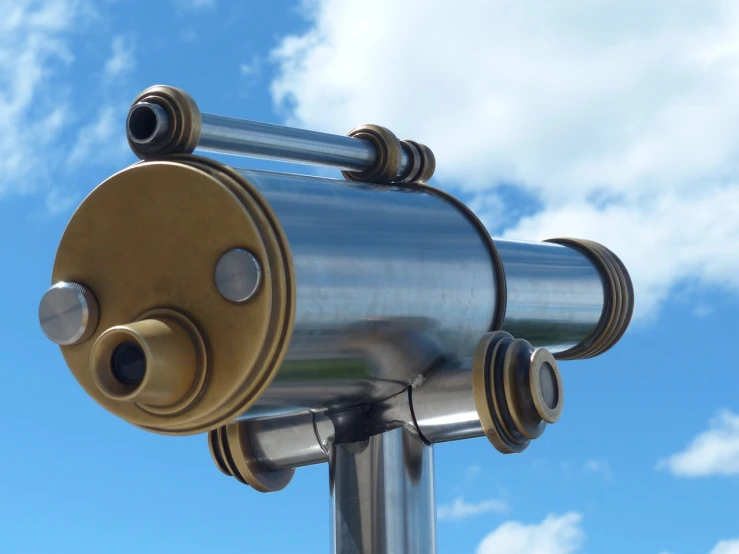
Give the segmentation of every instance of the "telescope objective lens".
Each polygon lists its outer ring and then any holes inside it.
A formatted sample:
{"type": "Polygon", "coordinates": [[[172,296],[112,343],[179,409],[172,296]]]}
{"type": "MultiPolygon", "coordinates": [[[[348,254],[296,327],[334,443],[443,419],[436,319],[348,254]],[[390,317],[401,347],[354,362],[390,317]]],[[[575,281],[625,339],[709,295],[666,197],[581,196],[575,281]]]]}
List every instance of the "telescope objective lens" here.
{"type": "Polygon", "coordinates": [[[125,342],[118,345],[113,351],[111,355],[111,369],[114,377],[121,385],[137,387],[141,384],[145,376],[147,364],[145,355],[141,347],[136,342],[125,342]]]}

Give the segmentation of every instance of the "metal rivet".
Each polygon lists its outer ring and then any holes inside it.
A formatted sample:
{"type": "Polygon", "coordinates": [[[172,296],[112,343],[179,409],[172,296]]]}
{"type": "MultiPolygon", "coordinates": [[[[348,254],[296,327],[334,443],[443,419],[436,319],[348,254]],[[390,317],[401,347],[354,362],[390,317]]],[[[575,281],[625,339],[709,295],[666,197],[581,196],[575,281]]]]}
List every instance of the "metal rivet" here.
{"type": "Polygon", "coordinates": [[[85,341],[93,334],[97,326],[99,314],[98,304],[92,292],[82,285],[70,282],[59,282],[54,285],[44,294],[39,307],[39,319],[43,332],[51,341],[63,346],[75,345],[85,341]]]}
{"type": "Polygon", "coordinates": [[[250,253],[243,249],[232,249],[221,256],[215,268],[215,283],[218,290],[223,297],[233,302],[244,302],[250,299],[257,291],[261,282],[262,270],[258,260],[250,253]]]}

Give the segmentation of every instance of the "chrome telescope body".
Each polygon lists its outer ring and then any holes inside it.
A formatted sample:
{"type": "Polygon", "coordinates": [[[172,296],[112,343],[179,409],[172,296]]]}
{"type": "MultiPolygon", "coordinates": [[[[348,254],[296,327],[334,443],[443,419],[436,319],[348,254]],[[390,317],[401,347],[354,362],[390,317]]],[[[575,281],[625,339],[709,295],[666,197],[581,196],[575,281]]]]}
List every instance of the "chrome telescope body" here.
{"type": "Polygon", "coordinates": [[[428,506],[410,514],[392,494],[433,504],[431,447],[436,443],[484,436],[502,453],[520,453],[561,415],[564,389],[557,361],[591,358],[610,349],[624,334],[633,312],[633,290],[628,272],[616,255],[594,241],[571,239],[528,242],[492,239],[473,212],[458,199],[428,184],[436,164],[431,149],[376,125],[358,126],[345,137],[204,114],[184,91],[159,85],[143,92],[131,106],[126,128],[129,144],[142,161],[109,177],[82,202],[61,238],[51,284],[38,311],[44,333],[61,347],[66,363],[86,392],[111,413],[141,428],[170,436],[207,432],[212,458],[222,472],[265,493],[284,489],[298,466],[330,462],[335,552],[432,552],[428,506]],[[197,149],[341,168],[344,180],[234,168],[192,153],[197,149]],[[375,496],[376,486],[362,477],[369,466],[384,472],[387,496],[375,496]],[[426,537],[415,541],[408,535],[424,528],[426,537]]]}

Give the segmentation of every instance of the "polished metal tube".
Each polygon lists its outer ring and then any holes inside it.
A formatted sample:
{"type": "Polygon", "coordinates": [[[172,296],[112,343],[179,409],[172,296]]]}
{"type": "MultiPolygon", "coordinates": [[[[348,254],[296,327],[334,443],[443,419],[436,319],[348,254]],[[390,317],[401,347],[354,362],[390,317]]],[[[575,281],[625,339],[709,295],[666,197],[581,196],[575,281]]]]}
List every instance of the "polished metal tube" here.
{"type": "Polygon", "coordinates": [[[333,425],[330,419],[323,415],[308,412],[291,416],[257,420],[249,422],[248,432],[254,455],[257,461],[264,470],[277,471],[321,463],[328,461],[330,445],[333,439],[333,425]]]}
{"type": "Polygon", "coordinates": [[[426,193],[326,179],[242,170],[241,174],[262,193],[283,228],[291,249],[297,293],[295,324],[287,358],[269,389],[260,397],[260,405],[287,405],[323,409],[378,401],[403,390],[427,370],[442,350],[460,356],[471,355],[481,335],[490,329],[497,309],[496,275],[484,237],[461,211],[445,200],[426,193]]]}
{"type": "MultiPolygon", "coordinates": [[[[471,356],[480,337],[490,329],[497,310],[505,309],[504,329],[552,352],[563,351],[587,337],[600,321],[604,303],[604,290],[599,272],[584,255],[568,247],[548,243],[495,240],[505,271],[507,305],[499,308],[495,266],[481,232],[457,206],[428,192],[350,183],[331,179],[246,170],[238,171],[263,194],[284,229],[291,249],[297,288],[297,309],[293,335],[288,355],[277,377],[256,406],[261,409],[286,407],[321,409],[375,402],[400,392],[427,371],[442,352],[461,360],[471,356]]],[[[248,411],[241,419],[251,418],[248,411]]]]}
{"type": "Polygon", "coordinates": [[[565,351],[587,338],[597,325],[603,313],[605,292],[601,275],[591,261],[581,253],[568,247],[544,242],[527,242],[496,239],[495,243],[502,260],[506,278],[507,300],[503,329],[514,336],[524,338],[536,347],[544,347],[553,353],[565,351]]]}
{"type": "Polygon", "coordinates": [[[484,433],[474,401],[472,379],[471,360],[466,363],[441,367],[430,372],[422,386],[410,390],[408,395],[414,417],[414,422],[419,432],[426,441],[432,444],[463,439],[482,437],[484,433]]]}
{"type": "Polygon", "coordinates": [[[401,428],[371,437],[363,442],[336,445],[332,448],[330,463],[330,488],[332,501],[333,554],[436,554],[436,530],[432,448],[401,428]]]}
{"type": "MultiPolygon", "coordinates": [[[[356,138],[239,119],[211,114],[202,114],[202,125],[197,149],[206,151],[241,155],[332,167],[339,169],[353,171],[364,171],[372,167],[375,162],[377,154],[374,146],[368,141],[356,138]]],[[[408,157],[404,151],[401,171],[407,169],[408,157]]]]}

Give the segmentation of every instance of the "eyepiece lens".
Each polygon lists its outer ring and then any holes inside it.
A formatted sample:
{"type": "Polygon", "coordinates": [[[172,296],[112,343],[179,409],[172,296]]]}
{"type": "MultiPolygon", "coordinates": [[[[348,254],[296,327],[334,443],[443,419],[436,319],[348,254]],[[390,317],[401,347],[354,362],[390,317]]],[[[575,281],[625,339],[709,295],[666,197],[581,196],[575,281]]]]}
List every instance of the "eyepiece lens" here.
{"type": "Polygon", "coordinates": [[[136,342],[125,342],[118,345],[113,351],[111,357],[111,368],[114,378],[122,385],[135,387],[141,384],[144,378],[146,371],[146,357],[141,347],[136,342]]]}
{"type": "Polygon", "coordinates": [[[540,390],[543,400],[550,409],[554,409],[559,400],[559,390],[555,373],[555,371],[549,363],[545,362],[541,365],[540,374],[540,390]]]}

